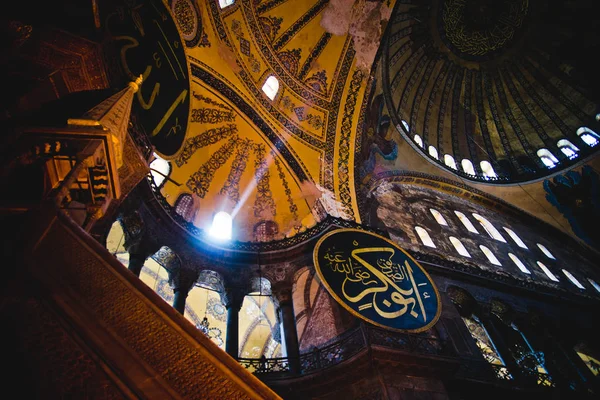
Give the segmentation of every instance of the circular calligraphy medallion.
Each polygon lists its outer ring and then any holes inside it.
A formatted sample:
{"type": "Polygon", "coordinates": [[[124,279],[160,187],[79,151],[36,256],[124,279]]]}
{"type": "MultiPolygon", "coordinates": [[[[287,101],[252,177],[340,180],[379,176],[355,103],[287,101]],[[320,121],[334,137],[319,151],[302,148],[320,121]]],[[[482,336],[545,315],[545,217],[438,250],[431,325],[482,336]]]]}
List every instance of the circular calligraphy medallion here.
{"type": "Polygon", "coordinates": [[[139,125],[143,128],[160,155],[168,158],[179,151],[185,137],[190,113],[190,91],[189,68],[182,38],[169,9],[161,0],[146,0],[138,2],[115,0],[112,7],[106,7],[107,13],[104,19],[104,25],[110,39],[116,46],[118,61],[126,79],[133,80],[142,75],[144,79],[142,85],[136,95],[132,108],[132,113],[139,125]]]}
{"type": "Polygon", "coordinates": [[[354,315],[375,325],[396,331],[417,332],[427,330],[438,321],[441,311],[441,304],[438,290],[430,276],[417,261],[387,238],[369,232],[356,229],[340,229],[328,233],[318,241],[313,253],[314,264],[321,281],[336,301],[354,315]]]}

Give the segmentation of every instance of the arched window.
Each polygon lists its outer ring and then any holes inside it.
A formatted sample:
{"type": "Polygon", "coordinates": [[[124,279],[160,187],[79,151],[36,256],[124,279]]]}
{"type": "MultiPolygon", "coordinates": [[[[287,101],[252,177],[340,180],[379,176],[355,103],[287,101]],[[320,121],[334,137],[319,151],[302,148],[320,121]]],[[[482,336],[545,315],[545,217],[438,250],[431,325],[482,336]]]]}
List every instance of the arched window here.
{"type": "Polygon", "coordinates": [[[513,379],[505,365],[505,363],[493,342],[487,330],[478,317],[473,314],[469,317],[462,317],[463,320],[466,326],[486,361],[494,366],[496,366],[495,371],[498,377],[502,379],[513,379]]]}
{"type": "Polygon", "coordinates": [[[401,123],[405,131],[408,133],[410,132],[410,128],[408,124],[405,120],[401,120],[401,123]]]}
{"type": "Polygon", "coordinates": [[[415,229],[419,237],[423,243],[425,245],[434,248],[436,247],[429,235],[428,233],[424,228],[417,226],[415,229]]]}
{"type": "Polygon", "coordinates": [[[262,87],[262,90],[267,96],[270,100],[274,100],[276,96],[279,89],[279,83],[276,77],[272,75],[271,74],[266,80],[262,87]]]}
{"type": "Polygon", "coordinates": [[[434,209],[430,209],[430,211],[438,223],[441,225],[447,226],[448,225],[446,221],[440,212],[434,209]]]}
{"type": "Polygon", "coordinates": [[[456,215],[457,215],[459,219],[467,229],[469,231],[473,233],[477,233],[478,235],[478,232],[474,226],[471,222],[463,213],[458,211],[454,211],[456,215]]]}
{"type": "Polygon", "coordinates": [[[438,153],[437,149],[433,146],[431,144],[428,149],[429,155],[436,159],[437,161],[438,157],[438,153]]]}
{"type": "Polygon", "coordinates": [[[459,254],[466,257],[471,257],[469,253],[465,247],[460,240],[456,238],[451,236],[449,239],[459,254]]]}
{"type": "Polygon", "coordinates": [[[562,271],[572,283],[580,289],[585,289],[585,287],[568,271],[564,269],[562,269],[562,271]]]}
{"type": "MultiPolygon", "coordinates": [[[[277,310],[273,300],[272,296],[263,294],[257,291],[249,294],[245,296],[239,313],[245,317],[240,319],[239,326],[239,356],[245,358],[250,358],[259,359],[263,356],[266,358],[275,358],[282,357],[286,351],[281,345],[286,341],[276,340],[274,333],[280,329],[280,323],[277,319],[277,310]]],[[[253,372],[251,368],[248,372],[253,372]]]]}
{"type": "Polygon", "coordinates": [[[444,156],[444,163],[449,167],[456,170],[457,168],[456,163],[454,159],[451,155],[447,154],[445,155],[444,156]]]}
{"type": "Polygon", "coordinates": [[[231,5],[234,4],[234,0],[219,0],[219,4],[222,9],[231,5]]]}
{"type": "Polygon", "coordinates": [[[227,322],[227,310],[221,299],[219,292],[202,283],[197,283],[189,292],[186,302],[184,316],[219,347],[224,349],[226,336],[227,322]]]}
{"type": "Polygon", "coordinates": [[[461,164],[463,171],[467,174],[474,176],[476,175],[472,162],[468,159],[463,159],[461,162],[461,164]]]}
{"type": "Polygon", "coordinates": [[[186,220],[188,221],[192,218],[193,214],[193,197],[189,194],[181,194],[178,198],[175,204],[175,212],[186,220]]]}
{"type": "Polygon", "coordinates": [[[515,232],[508,228],[504,227],[503,228],[515,242],[519,247],[526,249],[528,249],[528,248],[518,235],[515,232]]]}
{"type": "Polygon", "coordinates": [[[562,139],[557,142],[557,146],[565,156],[566,156],[570,159],[575,159],[578,155],[579,149],[568,140],[566,139],[562,139]]]}
{"type": "Polygon", "coordinates": [[[479,221],[479,222],[489,235],[491,237],[495,239],[506,243],[506,241],[499,232],[488,220],[483,217],[479,215],[474,213],[475,214],[472,214],[475,219],[479,221]]]}
{"type": "Polygon", "coordinates": [[[423,147],[423,142],[421,137],[417,134],[415,134],[414,136],[414,140],[422,149],[423,147]]]}
{"type": "Polygon", "coordinates": [[[547,257],[551,259],[555,259],[555,258],[549,251],[546,247],[538,243],[537,244],[537,245],[540,249],[547,257]]]}
{"type": "Polygon", "coordinates": [[[600,142],[600,138],[597,133],[590,129],[586,127],[581,127],[577,130],[577,134],[585,143],[591,147],[595,146],[600,142]]]}
{"type": "Polygon", "coordinates": [[[596,290],[597,291],[600,293],[600,285],[593,280],[589,278],[587,278],[590,283],[596,290]]]}
{"type": "Polygon", "coordinates": [[[481,245],[479,246],[481,250],[486,256],[490,262],[491,263],[495,265],[501,266],[501,263],[491,251],[490,249],[485,246],[481,245]]]}
{"type": "Polygon", "coordinates": [[[481,169],[485,178],[493,178],[497,177],[497,175],[494,170],[491,164],[487,161],[481,161],[480,164],[481,169]]]}
{"type": "Polygon", "coordinates": [[[230,240],[232,235],[232,218],[227,212],[221,211],[216,213],[213,219],[212,225],[208,233],[213,237],[217,239],[224,240],[230,240]]]}
{"type": "Polygon", "coordinates": [[[519,258],[517,258],[514,254],[510,253],[508,253],[509,258],[511,258],[511,259],[523,273],[530,274],[530,272],[519,258]]]}
{"type": "Polygon", "coordinates": [[[170,175],[171,171],[171,164],[167,161],[163,159],[155,153],[153,153],[155,158],[150,164],[151,174],[153,178],[156,187],[160,188],[164,182],[166,178],[170,175]]]}
{"type": "Polygon", "coordinates": [[[556,166],[559,162],[557,158],[549,151],[548,150],[543,148],[543,149],[538,149],[537,154],[540,159],[548,168],[552,168],[556,166]]]}
{"type": "Polygon", "coordinates": [[[537,261],[537,264],[548,277],[550,279],[553,281],[558,282],[559,280],[544,264],[539,261],[537,261]]]}

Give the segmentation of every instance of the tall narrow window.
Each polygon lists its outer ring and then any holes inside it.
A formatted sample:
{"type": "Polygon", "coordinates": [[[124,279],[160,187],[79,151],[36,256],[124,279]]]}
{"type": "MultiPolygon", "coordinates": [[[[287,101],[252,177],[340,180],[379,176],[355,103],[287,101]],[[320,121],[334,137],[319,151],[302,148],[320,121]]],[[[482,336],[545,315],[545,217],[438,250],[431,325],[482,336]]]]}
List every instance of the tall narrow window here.
{"type": "Polygon", "coordinates": [[[271,75],[266,80],[262,87],[263,92],[265,93],[270,100],[274,100],[279,89],[279,83],[276,77],[275,77],[271,75]]]}
{"type": "Polygon", "coordinates": [[[537,261],[537,264],[548,277],[550,279],[553,281],[558,282],[559,280],[544,264],[539,261],[537,261]]]}
{"type": "Polygon", "coordinates": [[[581,127],[577,130],[577,134],[588,146],[593,147],[597,145],[600,141],[600,138],[597,133],[590,129],[586,127],[581,127]]]}
{"type": "Polygon", "coordinates": [[[537,245],[540,249],[547,257],[551,259],[555,259],[555,258],[546,247],[538,243],[537,244],[537,245]]]}
{"type": "Polygon", "coordinates": [[[493,365],[497,376],[502,379],[513,379],[505,365],[505,363],[502,358],[485,327],[475,315],[471,315],[470,317],[462,317],[463,320],[481,353],[487,362],[493,365]]]}
{"type": "Polygon", "coordinates": [[[419,237],[423,243],[425,245],[434,248],[436,247],[429,235],[428,233],[424,228],[417,226],[415,229],[419,237]]]}
{"type": "Polygon", "coordinates": [[[477,233],[478,235],[478,232],[474,226],[471,222],[463,213],[458,211],[454,211],[455,213],[463,224],[467,229],[469,231],[473,233],[477,233]]]}
{"type": "Polygon", "coordinates": [[[515,232],[508,228],[504,227],[503,228],[515,242],[519,247],[526,249],[528,249],[528,248],[518,235],[515,232]]]}
{"type": "Polygon", "coordinates": [[[519,258],[517,258],[514,254],[510,253],[508,253],[509,257],[515,264],[523,273],[530,274],[530,272],[519,258]]]}
{"type": "Polygon", "coordinates": [[[190,221],[193,215],[193,197],[189,194],[181,194],[176,201],[175,206],[175,212],[184,218],[185,220],[190,221]]]}
{"type": "Polygon", "coordinates": [[[463,159],[461,162],[461,164],[463,171],[467,174],[474,176],[476,175],[473,165],[471,161],[467,159],[463,159]]]}
{"type": "Polygon", "coordinates": [[[224,8],[229,6],[233,4],[234,4],[234,0],[219,0],[219,4],[220,8],[224,8]]]}
{"type": "Polygon", "coordinates": [[[441,225],[447,226],[448,225],[446,221],[440,212],[434,209],[430,209],[430,211],[438,223],[441,225]]]}
{"type": "Polygon", "coordinates": [[[410,132],[410,128],[408,124],[405,120],[401,120],[401,123],[405,131],[408,133],[410,132]]]}
{"type": "Polygon", "coordinates": [[[232,218],[227,212],[221,211],[216,213],[213,219],[212,225],[208,233],[213,237],[217,239],[224,240],[230,240],[232,233],[232,218]]]}
{"type": "Polygon", "coordinates": [[[159,156],[155,152],[154,155],[155,159],[150,163],[151,174],[153,178],[156,187],[160,188],[164,182],[166,178],[170,175],[171,167],[170,163],[159,156]]]}
{"type": "Polygon", "coordinates": [[[438,153],[437,149],[433,146],[431,144],[428,149],[429,155],[436,159],[437,161],[438,157],[438,153]]]}
{"type": "Polygon", "coordinates": [[[459,254],[466,257],[471,257],[469,253],[465,247],[460,240],[456,238],[451,236],[449,239],[459,254]]]}
{"type": "Polygon", "coordinates": [[[491,263],[495,265],[501,266],[501,263],[491,251],[490,249],[485,246],[481,245],[479,246],[481,250],[486,256],[490,262],[491,263]]]}
{"type": "Polygon", "coordinates": [[[600,285],[593,280],[589,278],[587,278],[590,283],[596,290],[597,291],[600,293],[600,285]]]}
{"type": "Polygon", "coordinates": [[[540,159],[543,163],[545,165],[549,168],[553,168],[557,165],[559,161],[558,160],[551,152],[546,149],[538,149],[537,154],[540,159]]]}
{"type": "Polygon", "coordinates": [[[422,149],[423,147],[423,142],[421,137],[417,134],[416,135],[415,133],[414,138],[415,143],[417,143],[422,149]]]}
{"type": "Polygon", "coordinates": [[[489,235],[491,237],[502,242],[506,242],[506,241],[499,232],[488,220],[483,217],[479,215],[474,213],[475,214],[472,214],[475,219],[478,220],[481,225],[486,231],[489,235]]]}
{"type": "Polygon", "coordinates": [[[557,146],[565,156],[566,156],[570,159],[575,159],[578,155],[579,149],[568,140],[566,139],[562,139],[557,142],[557,146]]]}
{"type": "Polygon", "coordinates": [[[447,154],[444,157],[444,163],[449,167],[456,170],[457,168],[456,163],[454,159],[451,155],[447,154]]]}
{"type": "Polygon", "coordinates": [[[585,289],[585,287],[568,271],[564,269],[562,269],[562,271],[572,283],[580,289],[585,289]]]}
{"type": "Polygon", "coordinates": [[[487,161],[481,161],[480,164],[481,169],[485,178],[493,178],[497,177],[497,175],[494,170],[491,164],[487,161]]]}

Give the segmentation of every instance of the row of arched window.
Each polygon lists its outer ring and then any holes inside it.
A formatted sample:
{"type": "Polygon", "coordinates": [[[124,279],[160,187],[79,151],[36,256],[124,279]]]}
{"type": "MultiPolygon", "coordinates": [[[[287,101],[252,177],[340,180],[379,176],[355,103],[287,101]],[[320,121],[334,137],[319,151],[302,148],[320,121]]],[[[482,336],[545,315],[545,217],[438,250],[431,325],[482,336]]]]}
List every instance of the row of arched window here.
{"type": "MultiPolygon", "coordinates": [[[[485,218],[473,212],[473,217],[477,220],[490,237],[496,240],[506,243],[506,241],[499,231],[485,218]]],[[[426,230],[420,226],[416,226],[415,230],[421,241],[425,246],[436,248],[435,244],[426,230]]],[[[453,236],[449,236],[450,241],[458,253],[464,257],[471,258],[470,253],[459,239],[453,236]]],[[[455,210],[454,212],[468,231],[478,234],[479,233],[473,224],[464,213],[455,210]]],[[[479,245],[480,250],[492,265],[502,266],[502,264],[490,249],[483,245],[479,245]]],[[[526,274],[531,274],[530,270],[524,264],[517,256],[509,252],[508,256],[513,261],[520,271],[526,274]]],[[[506,227],[502,227],[520,248],[529,249],[523,241],[514,231],[506,227]]],[[[449,226],[446,220],[439,210],[429,209],[435,219],[441,226],[449,226]]],[[[536,261],[537,265],[546,275],[552,281],[558,282],[560,280],[540,261],[536,261]]],[[[562,269],[563,274],[579,289],[586,289],[569,271],[562,269]]],[[[553,260],[557,259],[543,244],[535,243],[545,256],[553,260]]],[[[600,293],[600,287],[593,280],[588,278],[591,285],[600,293]]]]}
{"type": "MultiPolygon", "coordinates": [[[[593,147],[600,143],[600,136],[595,132],[587,127],[581,127],[577,130],[577,134],[588,146],[593,147]]],[[[580,150],[572,143],[566,139],[562,139],[557,142],[557,146],[566,157],[571,160],[577,157],[580,150]]],[[[557,165],[560,161],[549,150],[542,148],[537,151],[537,155],[545,166],[550,169],[557,165]]],[[[489,161],[484,160],[480,162],[481,171],[485,179],[492,179],[498,177],[489,161]]],[[[461,167],[464,173],[473,176],[477,176],[472,163],[468,158],[461,161],[461,167]]],[[[443,161],[445,165],[454,170],[459,170],[454,157],[449,154],[444,154],[443,161]]],[[[428,149],[428,154],[435,159],[439,160],[438,150],[434,146],[429,145],[428,149]]],[[[423,140],[418,134],[414,134],[413,140],[419,147],[424,148],[423,140]]],[[[402,120],[402,124],[406,131],[409,132],[409,126],[407,122],[402,120]]]]}

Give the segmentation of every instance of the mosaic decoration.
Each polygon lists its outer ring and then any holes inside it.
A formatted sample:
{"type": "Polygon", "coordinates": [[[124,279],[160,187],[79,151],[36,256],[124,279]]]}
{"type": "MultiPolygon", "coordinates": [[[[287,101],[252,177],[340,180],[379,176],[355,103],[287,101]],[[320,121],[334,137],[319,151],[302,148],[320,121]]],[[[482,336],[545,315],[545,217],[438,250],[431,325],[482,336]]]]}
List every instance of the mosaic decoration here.
{"type": "Polygon", "coordinates": [[[274,41],[276,36],[280,29],[283,19],[279,17],[268,16],[266,17],[260,17],[259,20],[262,27],[262,31],[270,42],[274,41]]]}
{"type": "Polygon", "coordinates": [[[194,123],[202,123],[215,124],[225,122],[234,122],[237,114],[232,111],[223,111],[215,109],[207,108],[198,108],[190,110],[192,111],[191,122],[194,123]]]}
{"type": "Polygon", "coordinates": [[[278,53],[278,56],[282,63],[285,68],[293,75],[297,75],[299,67],[299,61],[301,57],[301,49],[297,48],[298,49],[286,50],[278,53]]]}
{"type": "Polygon", "coordinates": [[[382,236],[363,231],[351,229],[338,229],[328,233],[317,242],[313,254],[313,261],[320,280],[332,297],[343,307],[353,315],[377,326],[396,331],[420,332],[428,329],[436,323],[441,313],[441,303],[437,287],[424,268],[406,252],[391,241],[382,236]]]}
{"type": "Polygon", "coordinates": [[[325,69],[315,73],[304,81],[306,84],[314,90],[324,95],[327,95],[327,75],[325,69]]]}
{"type": "Polygon", "coordinates": [[[231,108],[208,97],[202,95],[195,92],[193,92],[193,97],[200,101],[201,101],[207,104],[215,106],[224,110],[232,111],[231,110],[231,108]]]}
{"type": "Polygon", "coordinates": [[[236,125],[231,124],[224,127],[215,128],[209,129],[199,135],[186,139],[183,150],[182,151],[175,160],[176,165],[180,167],[187,163],[188,161],[198,149],[214,144],[237,133],[238,129],[236,125]]]}
{"type": "MultiPolygon", "coordinates": [[[[257,192],[253,208],[254,216],[258,218],[270,216],[272,219],[276,214],[276,207],[270,187],[270,180],[269,163],[266,158],[266,154],[265,146],[261,144],[257,144],[253,148],[255,156],[255,179],[257,184],[256,188],[257,192]]],[[[269,154],[270,159],[274,158],[274,154],[270,153],[269,154]]]]}
{"type": "Polygon", "coordinates": [[[283,96],[280,103],[283,108],[288,110],[293,111],[299,122],[307,121],[310,126],[317,130],[321,130],[323,128],[324,124],[323,120],[320,116],[314,115],[310,113],[306,114],[306,109],[300,106],[296,106],[289,96],[283,96]]]}
{"type": "MultiPolygon", "coordinates": [[[[298,76],[300,79],[304,79],[308,73],[313,63],[320,55],[325,47],[329,42],[332,36],[332,34],[326,31],[321,37],[315,46],[312,50],[302,66],[300,72],[299,70],[298,76]]],[[[327,91],[325,86],[325,88],[324,95],[327,91]]]]}
{"type": "Polygon", "coordinates": [[[207,35],[204,31],[200,10],[197,1],[189,0],[171,0],[170,3],[171,10],[176,20],[185,41],[186,46],[192,48],[197,46],[204,47],[210,47],[210,43],[207,35]]]}
{"type": "Polygon", "coordinates": [[[288,204],[290,213],[292,214],[293,218],[297,225],[299,225],[298,208],[292,197],[290,188],[278,158],[275,158],[274,161],[278,173],[279,179],[280,177],[282,183],[288,204]]]}
{"type": "Polygon", "coordinates": [[[186,184],[190,190],[201,198],[204,198],[208,191],[211,182],[215,173],[229,158],[232,154],[234,149],[238,144],[240,139],[237,135],[234,135],[220,149],[213,153],[208,161],[200,167],[198,171],[191,175],[186,184]]]}
{"type": "Polygon", "coordinates": [[[236,155],[232,164],[229,175],[219,193],[224,194],[236,204],[239,202],[239,184],[241,176],[245,170],[250,149],[252,146],[252,142],[248,139],[243,139],[237,148],[236,155]]]}
{"type": "Polygon", "coordinates": [[[325,7],[329,2],[326,0],[320,0],[314,5],[303,15],[297,20],[284,32],[280,36],[273,44],[273,48],[277,51],[281,50],[300,30],[320,13],[325,7]]]}

